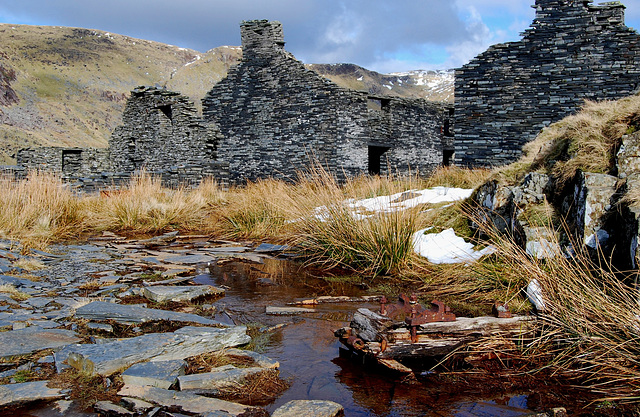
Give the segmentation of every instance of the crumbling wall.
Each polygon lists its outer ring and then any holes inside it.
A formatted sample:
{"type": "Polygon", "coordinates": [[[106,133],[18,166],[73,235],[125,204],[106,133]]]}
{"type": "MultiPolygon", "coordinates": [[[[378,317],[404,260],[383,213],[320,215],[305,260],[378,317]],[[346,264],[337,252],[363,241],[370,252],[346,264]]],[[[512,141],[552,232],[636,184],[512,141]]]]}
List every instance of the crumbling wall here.
{"type": "Polygon", "coordinates": [[[127,102],[123,116],[123,125],[115,129],[109,142],[111,166],[115,172],[131,172],[144,168],[148,170],[165,170],[182,165],[207,165],[216,160],[216,147],[220,134],[215,125],[205,125],[198,116],[195,106],[184,96],[168,90],[150,87],[138,87],[132,91],[131,97],[127,102]]]}
{"type": "Polygon", "coordinates": [[[204,178],[213,177],[221,183],[227,183],[227,164],[216,159],[216,146],[221,134],[215,125],[203,123],[194,106],[187,98],[178,93],[151,87],[137,87],[132,93],[126,104],[122,125],[116,128],[106,149],[46,147],[22,149],[17,154],[17,161],[21,175],[30,170],[40,170],[60,173],[63,178],[75,188],[86,191],[93,191],[113,187],[119,187],[128,182],[132,175],[144,170],[151,175],[161,177],[164,185],[172,187],[198,185],[204,178]]]}
{"type": "Polygon", "coordinates": [[[29,170],[38,170],[58,173],[67,178],[96,175],[106,171],[110,171],[109,158],[109,150],[105,148],[73,148],[51,147],[41,147],[39,148],[28,148],[19,150],[16,155],[17,164],[29,170]]]}
{"type": "Polygon", "coordinates": [[[203,100],[203,114],[205,119],[219,125],[224,137],[218,148],[219,159],[229,163],[229,174],[232,181],[240,182],[265,177],[295,178],[296,172],[308,166],[311,160],[316,160],[335,174],[351,176],[366,172],[383,173],[390,168],[404,171],[409,167],[426,173],[442,162],[442,148],[440,107],[430,106],[423,100],[385,99],[385,105],[376,110],[369,110],[369,97],[367,93],[344,89],[308,69],[285,50],[281,23],[262,20],[244,22],[241,26],[243,57],[239,65],[230,70],[227,77],[215,86],[203,100]]]}
{"type": "Polygon", "coordinates": [[[466,166],[491,166],[509,163],[520,157],[523,144],[535,138],[542,128],[573,113],[583,104],[585,99],[592,100],[616,99],[636,92],[640,82],[640,34],[624,25],[624,6],[618,2],[611,2],[595,7],[587,0],[535,0],[536,16],[530,28],[525,31],[520,41],[493,46],[457,71],[455,82],[455,112],[456,116],[455,143],[456,163],[466,166]]]}

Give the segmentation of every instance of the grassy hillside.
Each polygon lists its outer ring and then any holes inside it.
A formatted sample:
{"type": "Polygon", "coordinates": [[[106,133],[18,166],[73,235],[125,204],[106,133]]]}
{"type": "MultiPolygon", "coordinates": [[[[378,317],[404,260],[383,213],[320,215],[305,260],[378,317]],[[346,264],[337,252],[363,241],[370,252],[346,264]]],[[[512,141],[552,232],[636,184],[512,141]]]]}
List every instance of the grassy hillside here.
{"type": "MultiPolygon", "coordinates": [[[[225,76],[230,66],[236,64],[242,56],[241,48],[222,46],[204,53],[175,46],[94,30],[74,28],[0,24],[0,164],[14,164],[12,157],[18,149],[31,146],[63,146],[106,147],[111,133],[121,122],[121,114],[130,91],[138,85],[158,85],[185,94],[199,106],[201,99],[211,87],[225,76]]],[[[346,87],[383,94],[417,97],[428,97],[426,91],[432,88],[428,83],[412,82],[403,75],[384,76],[353,65],[327,66],[312,66],[319,73],[346,87]],[[355,69],[347,71],[335,71],[340,68],[355,69]]]]}

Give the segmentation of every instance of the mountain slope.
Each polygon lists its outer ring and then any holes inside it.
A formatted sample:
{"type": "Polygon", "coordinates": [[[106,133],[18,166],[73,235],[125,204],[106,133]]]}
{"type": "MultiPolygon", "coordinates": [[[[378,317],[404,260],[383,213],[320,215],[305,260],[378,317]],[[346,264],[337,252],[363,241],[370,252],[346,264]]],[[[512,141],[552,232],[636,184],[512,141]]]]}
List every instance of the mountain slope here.
{"type": "Polygon", "coordinates": [[[382,74],[351,64],[311,64],[306,66],[338,84],[353,89],[366,91],[373,94],[403,97],[422,98],[432,101],[453,102],[454,71],[414,71],[403,73],[382,74]]]}
{"type": "MultiPolygon", "coordinates": [[[[112,130],[121,123],[121,114],[130,91],[138,85],[159,85],[186,95],[199,107],[201,99],[211,87],[225,76],[229,68],[241,59],[241,48],[222,46],[204,53],[175,46],[94,30],[74,28],[0,24],[0,164],[12,164],[12,156],[18,149],[31,146],[61,146],[106,147],[112,130]]],[[[372,93],[442,100],[441,96],[430,95],[430,86],[415,80],[426,75],[399,74],[383,75],[349,64],[335,65],[310,65],[312,69],[345,87],[368,91],[372,93]]],[[[448,87],[452,91],[453,81],[448,87]]]]}

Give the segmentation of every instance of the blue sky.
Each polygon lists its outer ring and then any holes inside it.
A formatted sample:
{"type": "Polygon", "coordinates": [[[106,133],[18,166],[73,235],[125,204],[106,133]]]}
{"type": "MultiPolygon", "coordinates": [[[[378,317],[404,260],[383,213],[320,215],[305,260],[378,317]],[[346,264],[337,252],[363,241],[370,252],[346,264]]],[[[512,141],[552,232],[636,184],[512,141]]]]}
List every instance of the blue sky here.
{"type": "MultiPolygon", "coordinates": [[[[204,52],[220,45],[240,45],[239,24],[241,20],[260,19],[280,20],[283,24],[287,49],[299,59],[309,63],[354,63],[382,73],[406,71],[416,69],[446,69],[459,67],[492,44],[518,40],[519,34],[530,25],[535,13],[531,7],[535,0],[179,0],[54,0],[0,0],[0,23],[83,27],[167,43],[204,52]]],[[[626,22],[628,26],[640,29],[640,0],[622,0],[626,7],[626,22]]]]}

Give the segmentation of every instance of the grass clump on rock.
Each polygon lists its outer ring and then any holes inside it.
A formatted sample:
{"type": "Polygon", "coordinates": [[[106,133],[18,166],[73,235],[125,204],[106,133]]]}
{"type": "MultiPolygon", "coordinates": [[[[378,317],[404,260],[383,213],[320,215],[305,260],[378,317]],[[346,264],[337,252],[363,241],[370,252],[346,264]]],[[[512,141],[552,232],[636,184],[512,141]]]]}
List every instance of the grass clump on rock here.
{"type": "Polygon", "coordinates": [[[578,170],[589,172],[612,174],[615,170],[615,156],[622,142],[623,135],[635,132],[640,126],[640,96],[636,95],[617,100],[597,102],[587,101],[579,112],[563,119],[542,130],[535,140],[525,145],[522,158],[514,163],[496,170],[496,177],[507,183],[516,183],[522,180],[528,172],[541,170],[551,174],[562,181],[572,178],[578,170]]]}

